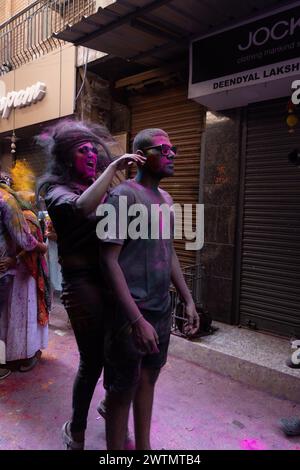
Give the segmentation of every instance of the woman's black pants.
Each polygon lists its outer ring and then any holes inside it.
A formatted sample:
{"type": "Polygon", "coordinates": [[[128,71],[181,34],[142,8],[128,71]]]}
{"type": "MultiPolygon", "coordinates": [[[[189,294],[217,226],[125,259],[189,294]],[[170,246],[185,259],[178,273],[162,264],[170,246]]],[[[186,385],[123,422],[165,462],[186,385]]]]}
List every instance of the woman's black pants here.
{"type": "Polygon", "coordinates": [[[104,354],[103,350],[104,342],[104,297],[101,291],[101,280],[99,271],[96,269],[80,269],[72,270],[63,269],[63,287],[61,298],[70,320],[75,336],[79,352],[80,358],[79,366],[73,387],[73,391],[71,428],[71,432],[80,432],[85,430],[87,425],[87,418],[90,405],[95,388],[102,371],[104,354]]]}

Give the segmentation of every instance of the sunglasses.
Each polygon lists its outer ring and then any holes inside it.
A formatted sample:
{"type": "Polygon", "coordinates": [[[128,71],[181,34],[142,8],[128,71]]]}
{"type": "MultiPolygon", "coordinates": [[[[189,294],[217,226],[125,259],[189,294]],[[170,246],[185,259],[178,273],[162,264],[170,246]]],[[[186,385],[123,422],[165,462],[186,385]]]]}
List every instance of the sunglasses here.
{"type": "Polygon", "coordinates": [[[159,144],[161,145],[151,146],[143,149],[146,150],[155,149],[160,151],[161,155],[165,156],[169,156],[171,152],[177,155],[177,150],[178,152],[177,146],[170,146],[166,144],[159,144]]]}
{"type": "Polygon", "coordinates": [[[98,155],[98,149],[96,147],[92,147],[92,148],[88,146],[83,146],[78,148],[77,147],[77,152],[81,153],[83,155],[88,155],[90,153],[94,153],[92,154],[98,155]]]}

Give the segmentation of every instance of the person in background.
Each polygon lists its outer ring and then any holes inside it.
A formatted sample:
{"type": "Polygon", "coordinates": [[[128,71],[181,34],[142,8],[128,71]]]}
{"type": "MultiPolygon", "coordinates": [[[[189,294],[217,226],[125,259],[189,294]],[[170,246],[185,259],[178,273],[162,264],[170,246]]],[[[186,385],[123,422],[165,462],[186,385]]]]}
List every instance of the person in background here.
{"type": "Polygon", "coordinates": [[[46,241],[48,248],[48,262],[50,278],[51,283],[52,293],[61,292],[62,288],[62,280],[61,269],[58,258],[57,240],[57,236],[53,226],[53,224],[49,216],[46,216],[45,221],[45,235],[46,241]]]}
{"type": "MultiPolygon", "coordinates": [[[[13,284],[12,293],[12,304],[10,310],[10,315],[7,334],[7,360],[19,363],[18,371],[27,372],[34,368],[41,356],[41,350],[46,348],[48,344],[48,332],[49,314],[51,307],[51,300],[50,283],[46,255],[47,247],[44,253],[37,252],[36,250],[31,252],[21,251],[18,255],[19,262],[13,284]]],[[[35,193],[28,191],[19,191],[16,193],[24,216],[32,235],[37,239],[39,243],[43,243],[43,235],[41,227],[38,220],[35,201],[35,193]]]]}
{"type": "Polygon", "coordinates": [[[23,338],[17,337],[13,346],[11,340],[8,336],[14,330],[15,326],[12,320],[12,313],[14,315],[18,300],[14,296],[13,291],[13,287],[16,276],[22,263],[18,255],[22,250],[25,253],[45,253],[47,247],[42,241],[38,241],[31,233],[22,211],[21,205],[22,203],[16,192],[11,189],[12,181],[11,177],[0,170],[0,346],[0,362],[3,366],[0,370],[0,378],[5,378],[10,374],[10,370],[7,366],[7,362],[12,359],[11,352],[11,348],[18,345],[23,338]]]}

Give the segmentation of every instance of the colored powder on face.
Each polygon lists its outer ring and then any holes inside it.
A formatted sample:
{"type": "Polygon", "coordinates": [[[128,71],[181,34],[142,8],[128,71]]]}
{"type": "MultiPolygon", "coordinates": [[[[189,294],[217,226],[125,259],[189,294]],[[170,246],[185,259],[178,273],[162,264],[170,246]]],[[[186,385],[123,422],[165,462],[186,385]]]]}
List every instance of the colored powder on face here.
{"type": "Polygon", "coordinates": [[[242,449],[247,450],[265,450],[267,449],[266,445],[258,440],[254,439],[245,439],[241,441],[240,446],[242,449]]]}
{"type": "Polygon", "coordinates": [[[83,142],[79,149],[75,149],[74,154],[74,165],[77,175],[84,181],[95,177],[96,171],[97,160],[97,156],[92,150],[93,147],[91,143],[87,142],[83,142]],[[91,149],[88,154],[84,154],[80,153],[80,149],[84,145],[89,147],[91,149]],[[89,166],[87,162],[91,162],[94,166],[89,166]]]}

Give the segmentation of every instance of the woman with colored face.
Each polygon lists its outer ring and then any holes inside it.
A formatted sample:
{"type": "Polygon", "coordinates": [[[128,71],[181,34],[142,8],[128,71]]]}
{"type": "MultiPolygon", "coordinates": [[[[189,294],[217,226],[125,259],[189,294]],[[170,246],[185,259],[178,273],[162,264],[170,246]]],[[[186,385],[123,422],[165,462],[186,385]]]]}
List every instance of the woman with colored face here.
{"type": "Polygon", "coordinates": [[[105,279],[101,271],[99,260],[99,241],[96,235],[96,226],[98,222],[96,215],[96,209],[103,199],[117,171],[122,170],[134,162],[144,164],[145,158],[138,155],[125,154],[112,162],[107,143],[112,139],[107,129],[99,126],[92,126],[82,122],[64,121],[45,131],[38,137],[38,141],[48,153],[51,167],[41,180],[39,186],[39,191],[43,190],[47,209],[57,235],[58,255],[62,270],[62,300],[73,328],[80,356],[80,363],[73,387],[72,418],[63,425],[62,436],[66,448],[72,450],[84,448],[84,438],[88,412],[93,393],[103,367],[104,315],[110,314],[105,309],[105,279]]]}
{"type": "Polygon", "coordinates": [[[74,168],[77,174],[78,178],[88,182],[95,179],[96,173],[97,162],[98,154],[98,150],[91,142],[87,142],[74,149],[74,168]]]}

